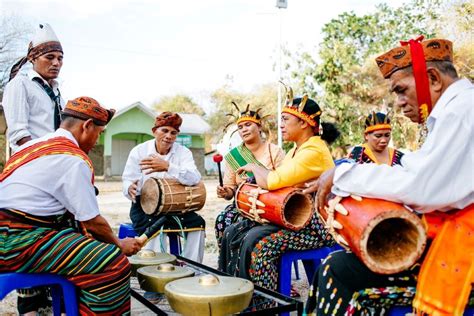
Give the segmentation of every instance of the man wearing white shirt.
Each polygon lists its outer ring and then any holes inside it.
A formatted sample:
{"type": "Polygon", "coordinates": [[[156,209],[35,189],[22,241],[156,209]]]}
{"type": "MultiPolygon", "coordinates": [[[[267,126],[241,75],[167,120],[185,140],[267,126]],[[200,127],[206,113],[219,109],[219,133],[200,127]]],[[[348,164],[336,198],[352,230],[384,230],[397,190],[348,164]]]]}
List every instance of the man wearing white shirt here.
{"type": "Polygon", "coordinates": [[[422,220],[426,223],[428,237],[432,240],[431,245],[416,265],[405,271],[392,275],[382,275],[374,273],[364,266],[353,253],[341,252],[334,253],[322,264],[314,281],[315,295],[308,299],[307,314],[353,315],[368,307],[375,308],[375,313],[381,313],[380,308],[387,308],[391,305],[410,302],[416,285],[416,293],[412,304],[417,313],[437,315],[461,315],[469,300],[474,274],[474,210],[473,149],[474,87],[468,79],[459,79],[452,63],[452,42],[440,39],[425,40],[421,37],[391,50],[375,59],[385,78],[390,80],[391,91],[395,92],[398,105],[413,122],[426,123],[428,134],[424,143],[418,151],[405,154],[399,166],[343,164],[325,173],[306,192],[318,191],[316,197],[319,210],[324,207],[327,195],[330,191],[339,196],[358,195],[383,199],[406,204],[424,215],[422,220]],[[373,301],[366,301],[369,296],[373,301]]]}
{"type": "MultiPolygon", "coordinates": [[[[54,31],[48,24],[40,25],[29,45],[27,55],[18,61],[12,68],[9,81],[5,88],[2,102],[7,126],[7,139],[14,154],[19,147],[29,141],[43,136],[56,130],[60,123],[60,112],[64,106],[64,101],[61,97],[56,79],[58,76],[63,63],[63,49],[54,31]]],[[[36,311],[45,305],[35,305],[34,302],[44,302],[46,299],[30,299],[44,295],[46,291],[36,288],[31,290],[19,290],[18,307],[20,315],[26,311],[36,311]]]]}
{"type": "MultiPolygon", "coordinates": [[[[164,112],[156,117],[155,124],[152,129],[155,139],[139,144],[131,150],[122,177],[124,195],[132,201],[130,216],[135,230],[141,235],[146,229],[162,216],[151,216],[144,213],[140,203],[141,189],[145,181],[151,177],[160,178],[174,178],[184,185],[192,186],[199,183],[201,176],[195,164],[191,151],[187,148],[175,142],[182,122],[181,117],[176,113],[164,112]]],[[[205,220],[193,211],[168,218],[163,226],[163,232],[186,232],[186,240],[182,255],[187,258],[198,262],[202,262],[204,252],[205,232],[205,220]]],[[[155,237],[149,241],[144,248],[160,252],[167,247],[165,239],[161,245],[161,238],[155,237]]]]}
{"type": "Polygon", "coordinates": [[[55,33],[48,24],[41,25],[29,45],[28,54],[13,66],[10,76],[10,82],[6,85],[3,98],[3,105],[8,128],[7,137],[14,153],[21,145],[32,139],[40,137],[57,129],[60,123],[60,112],[64,107],[64,102],[59,92],[57,79],[63,63],[63,52],[62,47],[55,33]],[[32,63],[32,69],[27,67],[26,62],[32,63]]]}
{"type": "MultiPolygon", "coordinates": [[[[93,315],[103,313],[110,315],[130,314],[130,265],[125,255],[132,255],[139,251],[141,246],[137,239],[131,238],[120,240],[116,237],[108,223],[100,214],[93,185],[94,181],[93,165],[87,154],[93,147],[115,112],[105,109],[94,99],[87,97],[81,97],[68,102],[62,114],[64,118],[59,129],[54,132],[24,144],[8,161],[0,177],[0,272],[49,273],[61,275],[73,283],[77,287],[79,315],[93,315]]],[[[31,296],[24,300],[31,306],[38,306],[39,302],[31,296]]],[[[34,311],[25,308],[20,314],[34,311]]]]}

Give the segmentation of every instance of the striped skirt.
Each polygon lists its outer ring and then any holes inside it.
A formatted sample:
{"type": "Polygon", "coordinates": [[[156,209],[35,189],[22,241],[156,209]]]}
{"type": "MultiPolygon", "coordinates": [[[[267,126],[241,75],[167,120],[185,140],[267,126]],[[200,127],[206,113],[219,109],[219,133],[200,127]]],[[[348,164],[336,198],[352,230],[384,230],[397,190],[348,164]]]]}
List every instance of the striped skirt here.
{"type": "Polygon", "coordinates": [[[0,209],[0,272],[45,273],[53,273],[63,276],[73,283],[78,288],[79,300],[79,311],[81,315],[130,315],[130,266],[126,256],[122,254],[119,248],[114,245],[100,242],[82,235],[72,228],[61,227],[61,217],[42,217],[34,216],[18,211],[0,209]]]}

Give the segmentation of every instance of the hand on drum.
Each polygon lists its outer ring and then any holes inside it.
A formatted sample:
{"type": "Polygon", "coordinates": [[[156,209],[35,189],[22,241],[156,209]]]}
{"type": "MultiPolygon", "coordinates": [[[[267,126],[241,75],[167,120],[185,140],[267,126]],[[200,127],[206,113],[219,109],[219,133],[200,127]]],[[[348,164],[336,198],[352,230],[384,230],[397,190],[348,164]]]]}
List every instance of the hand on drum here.
{"type": "Polygon", "coordinates": [[[137,180],[133,181],[131,185],[130,185],[128,189],[128,193],[133,202],[136,203],[136,197],[138,185],[138,181],[140,180],[137,180]]]}
{"type": "Polygon", "coordinates": [[[326,199],[327,195],[331,192],[335,170],[335,168],[331,168],[333,169],[328,170],[321,174],[321,176],[316,180],[312,182],[307,183],[307,189],[304,190],[303,193],[308,194],[313,193],[317,191],[314,203],[319,210],[323,210],[324,205],[325,207],[326,199]]]}
{"type": "Polygon", "coordinates": [[[121,250],[124,254],[128,256],[136,254],[141,248],[142,246],[136,238],[127,238],[119,240],[119,246],[121,250]]]}
{"type": "Polygon", "coordinates": [[[226,186],[222,187],[223,186],[217,186],[217,195],[219,198],[223,198],[227,200],[231,200],[233,198],[234,194],[234,190],[230,187],[226,186]]]}
{"type": "Polygon", "coordinates": [[[241,167],[236,170],[236,173],[240,175],[246,172],[254,172],[254,168],[256,167],[256,164],[250,163],[243,166],[241,167]]]}
{"type": "Polygon", "coordinates": [[[155,172],[161,172],[168,171],[169,166],[169,162],[163,159],[156,155],[152,155],[147,158],[143,159],[139,164],[141,169],[145,174],[149,174],[155,172]]]}

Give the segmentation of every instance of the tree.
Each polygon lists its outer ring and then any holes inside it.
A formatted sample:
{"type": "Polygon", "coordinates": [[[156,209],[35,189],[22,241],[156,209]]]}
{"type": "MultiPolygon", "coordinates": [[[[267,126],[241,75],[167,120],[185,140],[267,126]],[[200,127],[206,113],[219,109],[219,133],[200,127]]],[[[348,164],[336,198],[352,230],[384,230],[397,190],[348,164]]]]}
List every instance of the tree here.
{"type": "Polygon", "coordinates": [[[28,39],[31,35],[31,27],[16,16],[0,16],[0,29],[2,30],[0,33],[0,100],[4,87],[8,80],[10,68],[18,58],[26,54],[28,45],[28,39]]]}
{"type": "Polygon", "coordinates": [[[468,78],[474,82],[474,32],[472,28],[474,24],[474,2],[467,0],[459,0],[452,3],[450,2],[446,4],[437,27],[437,33],[440,37],[447,38],[453,41],[454,45],[454,61],[460,76],[468,78]]]}
{"type": "Polygon", "coordinates": [[[201,116],[205,116],[205,113],[201,106],[194,102],[190,97],[183,94],[179,94],[174,96],[167,96],[163,97],[157,102],[156,102],[151,106],[158,111],[166,111],[186,113],[192,113],[197,114],[201,116]]]}
{"type": "Polygon", "coordinates": [[[307,52],[297,53],[292,56],[290,51],[291,61],[287,67],[291,70],[291,75],[297,82],[300,88],[321,103],[324,111],[322,119],[336,122],[342,135],[336,144],[346,148],[352,145],[362,142],[362,132],[363,118],[373,110],[390,110],[395,113],[394,120],[396,125],[403,119],[403,133],[395,132],[393,137],[396,146],[413,148],[415,140],[412,136],[416,134],[416,126],[406,124],[407,120],[396,114],[397,110],[394,106],[393,97],[389,95],[387,84],[380,75],[374,61],[377,55],[393,47],[401,39],[409,39],[423,33],[427,38],[434,37],[436,29],[440,27],[438,21],[440,6],[440,1],[416,0],[397,8],[393,8],[385,4],[378,5],[374,13],[359,16],[352,12],[345,12],[325,25],[322,30],[324,36],[322,42],[319,46],[319,55],[315,56],[307,52]]]}
{"type": "Polygon", "coordinates": [[[266,134],[272,137],[276,135],[276,115],[277,93],[275,84],[266,84],[257,87],[249,93],[245,94],[235,91],[228,84],[214,91],[211,95],[211,102],[215,105],[214,110],[209,116],[209,123],[213,132],[211,141],[215,143],[219,141],[224,134],[223,126],[232,121],[230,117],[225,115],[229,113],[237,114],[237,109],[232,105],[232,101],[236,103],[243,112],[249,103],[251,111],[262,107],[260,115],[271,115],[265,119],[265,123],[263,127],[266,134]]]}

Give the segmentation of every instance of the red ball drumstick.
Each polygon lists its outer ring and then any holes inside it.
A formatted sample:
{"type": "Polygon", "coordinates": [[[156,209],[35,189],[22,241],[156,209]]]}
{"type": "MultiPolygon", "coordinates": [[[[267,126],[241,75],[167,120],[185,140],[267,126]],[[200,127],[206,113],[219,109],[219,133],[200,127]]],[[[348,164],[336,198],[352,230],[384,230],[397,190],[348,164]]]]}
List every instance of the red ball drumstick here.
{"type": "Polygon", "coordinates": [[[219,154],[215,154],[213,157],[213,160],[216,164],[217,162],[219,178],[219,183],[222,188],[223,186],[223,182],[221,168],[221,163],[223,159],[223,156],[219,154]]]}

